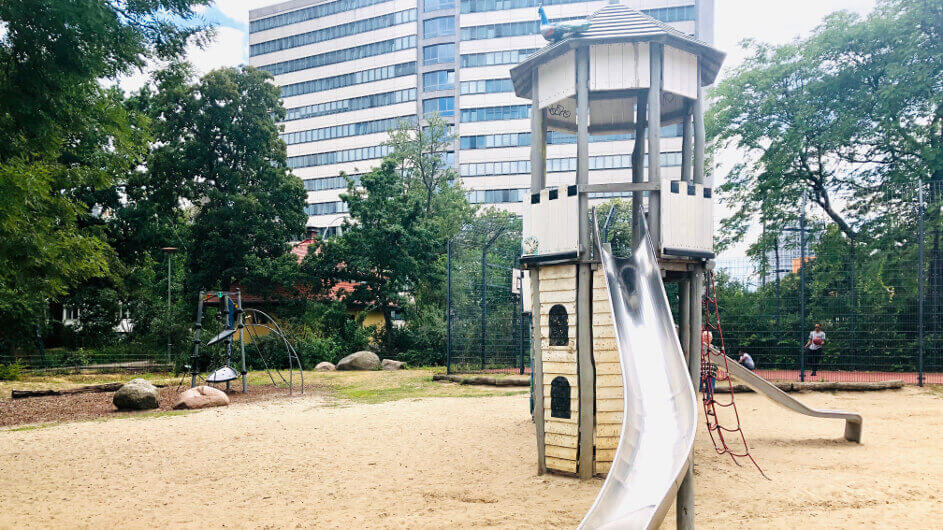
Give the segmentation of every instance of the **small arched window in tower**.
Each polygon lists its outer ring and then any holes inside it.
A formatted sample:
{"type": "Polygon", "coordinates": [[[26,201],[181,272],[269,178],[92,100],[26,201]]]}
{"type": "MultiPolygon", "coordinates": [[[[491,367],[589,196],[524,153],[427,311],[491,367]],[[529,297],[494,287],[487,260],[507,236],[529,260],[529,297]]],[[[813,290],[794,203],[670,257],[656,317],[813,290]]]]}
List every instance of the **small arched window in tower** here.
{"type": "Polygon", "coordinates": [[[571,418],[571,389],[569,381],[564,376],[558,376],[551,381],[551,417],[560,418],[571,418]]]}
{"type": "Polygon", "coordinates": [[[561,305],[557,304],[552,307],[549,312],[549,346],[564,346],[568,345],[568,315],[566,309],[561,305]]]}

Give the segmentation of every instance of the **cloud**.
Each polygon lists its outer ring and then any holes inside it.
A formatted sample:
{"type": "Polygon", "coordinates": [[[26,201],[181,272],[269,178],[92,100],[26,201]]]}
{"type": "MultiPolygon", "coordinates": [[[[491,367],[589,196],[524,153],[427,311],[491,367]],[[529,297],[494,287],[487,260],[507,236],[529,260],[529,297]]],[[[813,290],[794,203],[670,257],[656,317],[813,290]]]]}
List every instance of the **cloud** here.
{"type": "Polygon", "coordinates": [[[202,75],[213,69],[228,66],[237,66],[246,62],[247,43],[246,42],[247,34],[239,29],[228,27],[218,27],[215,40],[203,49],[192,45],[188,51],[187,58],[194,66],[198,74],[202,75]]]}
{"type": "MultiPolygon", "coordinates": [[[[232,66],[238,66],[247,62],[247,33],[240,29],[229,27],[217,27],[214,41],[208,44],[203,49],[192,43],[187,49],[186,59],[194,66],[195,74],[201,76],[216,68],[232,66]]],[[[163,63],[155,61],[150,61],[145,69],[119,78],[117,82],[127,94],[139,89],[149,81],[154,71],[162,67],[163,63]]]]}

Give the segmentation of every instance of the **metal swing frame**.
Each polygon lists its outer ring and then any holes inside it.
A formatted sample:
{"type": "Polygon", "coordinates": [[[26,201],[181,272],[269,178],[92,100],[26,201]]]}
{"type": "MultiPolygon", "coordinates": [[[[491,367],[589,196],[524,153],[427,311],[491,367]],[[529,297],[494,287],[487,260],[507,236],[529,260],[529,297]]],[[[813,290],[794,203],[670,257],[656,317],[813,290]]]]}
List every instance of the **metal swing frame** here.
{"type": "MultiPolygon", "coordinates": [[[[284,345],[288,357],[289,371],[287,380],[278,368],[274,367],[281,380],[289,386],[289,395],[293,395],[295,369],[299,372],[300,393],[304,393],[303,369],[297,352],[276,320],[270,315],[258,309],[247,309],[243,307],[242,295],[240,290],[234,291],[216,291],[221,313],[225,310],[226,322],[224,330],[205,343],[208,347],[222,342],[225,344],[226,357],[225,364],[201,378],[207,383],[225,383],[227,393],[232,380],[242,378],[242,393],[247,393],[246,340],[247,332],[274,386],[278,385],[266,360],[258,346],[259,334],[255,331],[256,327],[264,328],[279,337],[284,345]],[[232,366],[232,347],[235,340],[239,340],[240,368],[238,372],[232,366]],[[250,314],[250,323],[246,324],[246,314],[250,314]]],[[[198,367],[203,326],[204,306],[209,296],[206,291],[200,291],[195,328],[194,346],[190,361],[191,388],[197,386],[197,379],[201,376],[198,367]]]]}

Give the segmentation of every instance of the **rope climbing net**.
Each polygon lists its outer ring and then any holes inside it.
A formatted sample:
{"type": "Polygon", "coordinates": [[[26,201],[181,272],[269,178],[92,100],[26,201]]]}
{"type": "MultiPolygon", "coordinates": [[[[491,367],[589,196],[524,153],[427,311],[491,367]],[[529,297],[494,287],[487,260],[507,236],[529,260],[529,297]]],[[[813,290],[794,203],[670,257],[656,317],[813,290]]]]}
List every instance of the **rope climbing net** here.
{"type": "Polygon", "coordinates": [[[733,386],[731,381],[720,318],[713,271],[710,271],[702,302],[704,313],[704,324],[702,328],[701,347],[701,368],[700,387],[708,432],[718,455],[728,454],[737,465],[741,465],[739,459],[748,459],[764,477],[768,478],[751,455],[742,427],[734,398],[733,386]],[[725,417],[733,419],[734,425],[725,425],[719,414],[722,410],[725,417]],[[714,353],[713,357],[722,360],[723,367],[712,361],[711,349],[714,353]],[[723,387],[721,400],[716,391],[718,382],[723,387]],[[716,333],[719,349],[714,347],[713,342],[716,333]],[[736,447],[736,438],[742,443],[742,447],[736,447]],[[731,440],[735,447],[731,448],[731,440]]]}

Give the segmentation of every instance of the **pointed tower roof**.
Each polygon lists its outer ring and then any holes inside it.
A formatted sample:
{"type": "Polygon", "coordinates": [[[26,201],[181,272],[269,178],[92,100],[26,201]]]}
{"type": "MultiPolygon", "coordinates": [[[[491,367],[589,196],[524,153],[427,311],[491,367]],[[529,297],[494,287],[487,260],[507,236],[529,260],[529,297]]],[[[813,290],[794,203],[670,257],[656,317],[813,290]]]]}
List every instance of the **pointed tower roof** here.
{"type": "Polygon", "coordinates": [[[665,43],[698,56],[701,69],[701,82],[703,86],[710,85],[715,80],[725,56],[724,53],[697,39],[635,9],[619,4],[610,4],[591,14],[589,28],[580,34],[570,36],[544,47],[533,54],[511,70],[511,76],[517,97],[530,98],[531,88],[531,72],[537,66],[581,45],[606,44],[621,42],[652,42],[665,43]]]}

